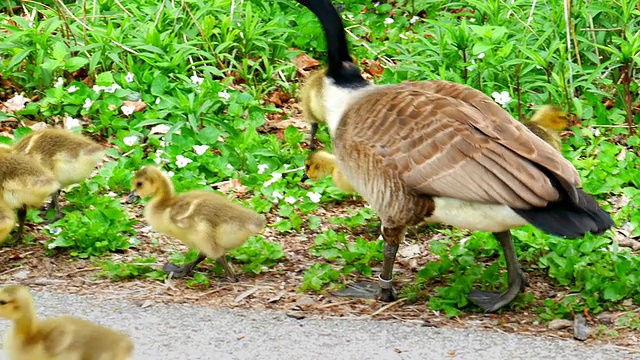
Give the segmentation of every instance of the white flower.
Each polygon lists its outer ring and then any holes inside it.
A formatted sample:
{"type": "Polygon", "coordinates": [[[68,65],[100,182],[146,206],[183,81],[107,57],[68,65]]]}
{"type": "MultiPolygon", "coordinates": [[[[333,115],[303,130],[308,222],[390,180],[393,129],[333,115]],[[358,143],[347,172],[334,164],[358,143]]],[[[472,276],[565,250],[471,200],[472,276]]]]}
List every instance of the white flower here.
{"type": "Polygon", "coordinates": [[[164,162],[167,162],[167,160],[163,159],[163,154],[166,153],[162,150],[159,149],[155,151],[155,155],[154,162],[159,165],[164,162]]]}
{"type": "Polygon", "coordinates": [[[296,202],[296,198],[292,197],[293,196],[289,196],[284,199],[284,200],[286,203],[293,204],[296,202]]]}
{"type": "MultiPolygon", "coordinates": [[[[469,71],[473,71],[477,68],[475,66],[469,66],[468,69],[469,71]]],[[[475,59],[471,59],[471,63],[474,65],[476,64],[476,63],[475,59]]]]}
{"type": "MultiPolygon", "coordinates": [[[[170,129],[171,127],[165,124],[160,124],[155,126],[150,130],[150,134],[158,133],[162,134],[166,134],[170,129]]],[[[163,147],[166,145],[162,144],[163,147]]]]}
{"type": "Polygon", "coordinates": [[[99,93],[106,88],[103,86],[97,85],[93,85],[92,89],[93,89],[94,92],[99,93]]]}
{"type": "Polygon", "coordinates": [[[387,18],[384,20],[384,24],[387,25],[389,25],[395,22],[394,21],[392,18],[387,18]]]}
{"type": "Polygon", "coordinates": [[[224,90],[220,92],[219,91],[217,95],[221,98],[225,99],[223,100],[227,100],[232,96],[225,90],[224,90]]]}
{"type": "Polygon", "coordinates": [[[258,167],[258,174],[262,174],[266,171],[265,170],[269,168],[270,167],[266,164],[259,164],[258,167]]]}
{"type": "Polygon", "coordinates": [[[169,172],[165,172],[166,175],[171,178],[172,177],[176,174],[172,171],[167,171],[169,172]]]}
{"type": "Polygon", "coordinates": [[[129,241],[130,242],[128,243],[132,245],[136,243],[136,238],[134,237],[130,237],[129,241]]]}
{"type": "Polygon", "coordinates": [[[157,106],[160,102],[161,101],[160,97],[157,97],[155,101],[155,103],[157,106]]]}
{"type": "Polygon", "coordinates": [[[71,86],[66,90],[70,93],[72,93],[78,90],[79,88],[74,85],[71,86]]]}
{"type": "Polygon", "coordinates": [[[64,127],[67,129],[71,129],[75,127],[81,126],[80,121],[67,115],[64,120],[64,127]]]}
{"type": "Polygon", "coordinates": [[[128,116],[132,114],[133,114],[134,110],[135,110],[135,106],[131,105],[128,106],[124,105],[122,106],[121,107],[121,111],[122,111],[124,115],[128,116]]]}
{"type": "Polygon", "coordinates": [[[201,155],[203,155],[209,148],[209,146],[205,145],[194,145],[193,148],[195,153],[200,156],[201,155]]]}
{"type": "Polygon", "coordinates": [[[282,174],[280,173],[275,172],[271,174],[272,178],[264,183],[264,187],[267,187],[271,185],[282,178],[282,174]]]}
{"type": "Polygon", "coordinates": [[[413,16],[409,21],[411,24],[415,24],[416,21],[420,19],[421,18],[417,16],[413,16]]]}
{"type": "Polygon", "coordinates": [[[121,86],[116,83],[111,84],[113,85],[107,87],[103,87],[103,90],[106,92],[110,93],[114,93],[117,89],[121,89],[121,86]]]}
{"type": "Polygon", "coordinates": [[[107,196],[112,197],[117,197],[118,195],[118,194],[112,191],[111,190],[108,194],[107,192],[107,196]]]}
{"type": "Polygon", "coordinates": [[[537,68],[535,69],[543,69],[543,67],[538,65],[534,66],[537,68]]]}
{"type": "Polygon", "coordinates": [[[272,196],[277,199],[282,199],[284,196],[278,191],[276,190],[272,192],[272,196]]]}
{"type": "Polygon", "coordinates": [[[483,59],[485,57],[485,53],[481,53],[479,54],[478,54],[477,58],[479,59],[483,59]]]}
{"type": "Polygon", "coordinates": [[[399,36],[400,38],[404,39],[408,39],[408,38],[404,33],[400,33],[399,36]]]}
{"type": "Polygon", "coordinates": [[[197,85],[201,85],[202,84],[204,79],[197,76],[197,74],[195,74],[190,77],[190,78],[193,84],[197,85]]]}
{"type": "Polygon", "coordinates": [[[192,160],[183,156],[184,155],[177,155],[176,158],[176,166],[178,166],[178,168],[183,168],[193,161],[192,160]]]}
{"type": "Polygon", "coordinates": [[[124,138],[123,137],[123,142],[128,146],[132,146],[137,142],[138,138],[137,136],[128,136],[124,138]]]}
{"type": "MultiPolygon", "coordinates": [[[[55,236],[60,234],[62,231],[63,230],[59,227],[52,228],[48,226],[47,227],[47,228],[51,234],[55,236]]],[[[55,247],[56,247],[56,245],[51,243],[50,245],[49,243],[49,248],[51,249],[55,247]],[[50,246],[53,245],[53,247],[50,246]]]]}
{"type": "Polygon", "coordinates": [[[320,202],[321,196],[322,195],[316,192],[309,192],[306,194],[312,202],[316,203],[320,202]]]}
{"type": "Polygon", "coordinates": [[[90,98],[86,98],[84,103],[83,108],[87,109],[88,111],[91,108],[93,103],[91,99],[90,98]]]}
{"type": "Polygon", "coordinates": [[[51,250],[57,247],[55,243],[51,242],[52,243],[49,243],[47,247],[51,250]]]}
{"type": "Polygon", "coordinates": [[[130,83],[134,81],[134,74],[130,72],[129,71],[125,77],[125,81],[128,83],[130,83]]]}
{"type": "Polygon", "coordinates": [[[234,168],[231,164],[227,164],[226,167],[229,169],[233,170],[234,168]]]}
{"type": "Polygon", "coordinates": [[[64,83],[64,79],[62,77],[58,77],[56,82],[54,83],[53,87],[56,88],[61,87],[64,83]]]}
{"type": "Polygon", "coordinates": [[[494,92],[493,91],[492,96],[497,103],[501,104],[505,108],[512,99],[511,98],[508,91],[503,91],[499,93],[498,92],[494,92]]]}

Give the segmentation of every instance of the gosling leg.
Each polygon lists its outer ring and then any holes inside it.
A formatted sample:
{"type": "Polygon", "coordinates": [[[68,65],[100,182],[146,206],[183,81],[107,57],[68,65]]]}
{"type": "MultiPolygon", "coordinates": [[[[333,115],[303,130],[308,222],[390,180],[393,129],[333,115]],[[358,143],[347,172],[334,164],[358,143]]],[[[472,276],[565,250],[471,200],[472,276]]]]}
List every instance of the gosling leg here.
{"type": "Polygon", "coordinates": [[[224,270],[227,275],[228,280],[231,282],[238,282],[235,272],[228,263],[225,255],[221,255],[217,260],[222,266],[224,270]]]}
{"type": "Polygon", "coordinates": [[[315,144],[315,140],[318,128],[318,123],[312,123],[311,126],[310,133],[309,150],[314,151],[315,151],[316,147],[315,144]]]}
{"type": "Polygon", "coordinates": [[[174,278],[180,278],[193,275],[193,271],[196,266],[201,262],[206,259],[206,256],[200,253],[195,260],[182,266],[179,266],[172,263],[168,263],[163,266],[163,272],[170,274],[174,278]]]}
{"type": "Polygon", "coordinates": [[[44,212],[43,210],[45,216],[48,211],[48,210],[52,208],[55,209],[55,214],[54,218],[51,219],[44,222],[46,224],[51,224],[59,220],[63,217],[60,207],[59,202],[59,198],[61,194],[61,190],[60,189],[55,192],[55,193],[51,195],[51,200],[49,204],[45,207],[44,212]]]}
{"type": "Polygon", "coordinates": [[[470,300],[487,312],[494,312],[513,301],[520,292],[528,283],[528,279],[522,270],[517,258],[514,245],[509,231],[493,233],[500,243],[503,249],[507,265],[508,279],[508,287],[506,291],[502,292],[485,291],[477,290],[472,290],[469,295],[470,300]]]}
{"type": "Polygon", "coordinates": [[[372,299],[376,299],[387,302],[393,301],[397,299],[397,293],[392,284],[392,274],[396,256],[400,243],[404,239],[405,227],[389,228],[382,227],[382,234],[384,239],[383,250],[384,257],[382,270],[378,278],[378,285],[369,281],[364,281],[354,284],[349,284],[345,289],[332,293],[337,296],[354,297],[372,299]]]}
{"type": "Polygon", "coordinates": [[[18,224],[18,228],[14,236],[14,239],[18,241],[22,241],[24,229],[24,224],[26,220],[27,211],[27,207],[25,204],[23,207],[18,209],[17,212],[18,224]]]}

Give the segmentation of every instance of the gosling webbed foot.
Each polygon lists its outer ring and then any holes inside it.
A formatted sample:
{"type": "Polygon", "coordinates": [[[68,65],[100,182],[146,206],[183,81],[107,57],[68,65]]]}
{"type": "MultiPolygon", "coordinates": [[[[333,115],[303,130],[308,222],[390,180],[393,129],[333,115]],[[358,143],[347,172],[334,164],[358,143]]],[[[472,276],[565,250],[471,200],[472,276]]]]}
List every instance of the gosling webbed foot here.
{"type": "Polygon", "coordinates": [[[218,263],[220,263],[224,270],[226,274],[228,281],[233,283],[238,282],[237,276],[236,276],[235,272],[228,263],[225,255],[223,255],[217,259],[218,263]]]}
{"type": "Polygon", "coordinates": [[[521,272],[509,285],[507,290],[503,292],[495,291],[486,291],[473,289],[468,296],[471,301],[486,312],[494,312],[512,302],[522,290],[524,290],[525,286],[528,282],[528,277],[521,272]]]}
{"type": "Polygon", "coordinates": [[[397,300],[397,292],[393,287],[387,288],[380,288],[379,284],[371,281],[363,281],[353,284],[348,284],[346,288],[332,293],[335,296],[369,299],[375,299],[386,302],[391,302],[397,300]]]}
{"type": "Polygon", "coordinates": [[[170,274],[172,278],[181,278],[189,276],[191,276],[194,274],[193,269],[192,267],[186,266],[179,266],[172,263],[167,263],[162,268],[165,273],[170,274]]]}

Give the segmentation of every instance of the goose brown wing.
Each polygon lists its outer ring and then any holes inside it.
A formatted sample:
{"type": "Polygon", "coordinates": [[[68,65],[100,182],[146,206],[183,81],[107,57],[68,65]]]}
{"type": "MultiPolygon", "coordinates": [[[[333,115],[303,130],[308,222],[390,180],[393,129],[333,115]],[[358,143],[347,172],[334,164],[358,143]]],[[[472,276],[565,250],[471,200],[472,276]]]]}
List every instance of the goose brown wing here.
{"type": "Polygon", "coordinates": [[[422,193],[436,196],[451,197],[476,202],[505,204],[511,207],[523,209],[545,206],[549,202],[558,199],[559,193],[543,170],[553,173],[571,193],[579,183],[579,177],[574,167],[557,151],[529,131],[494,102],[481,92],[455,83],[434,81],[432,82],[408,83],[376,89],[356,102],[345,114],[337,132],[341,138],[371,146],[375,156],[381,157],[383,165],[393,169],[410,189],[422,193]]]}

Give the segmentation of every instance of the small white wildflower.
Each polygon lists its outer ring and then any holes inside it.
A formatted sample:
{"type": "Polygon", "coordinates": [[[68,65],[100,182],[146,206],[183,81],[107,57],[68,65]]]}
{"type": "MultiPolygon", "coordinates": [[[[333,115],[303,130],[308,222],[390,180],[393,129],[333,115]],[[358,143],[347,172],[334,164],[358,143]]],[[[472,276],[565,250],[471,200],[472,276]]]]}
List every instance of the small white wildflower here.
{"type": "Polygon", "coordinates": [[[209,146],[207,145],[194,145],[193,148],[195,153],[200,156],[201,155],[203,155],[209,148],[209,146]]]}
{"type": "Polygon", "coordinates": [[[122,107],[121,105],[121,110],[124,115],[128,116],[132,114],[133,114],[134,110],[135,110],[135,106],[131,105],[127,106],[128,105],[123,105],[122,107]]]}
{"type": "MultiPolygon", "coordinates": [[[[157,133],[161,134],[165,134],[169,131],[171,127],[165,124],[160,124],[151,128],[150,133],[151,134],[157,133]]],[[[163,147],[166,145],[162,144],[163,147]]]]}
{"type": "Polygon", "coordinates": [[[73,85],[71,86],[66,90],[70,93],[72,93],[80,89],[74,85],[73,85]]]}
{"type": "Polygon", "coordinates": [[[155,103],[157,106],[160,102],[161,101],[160,97],[157,97],[155,101],[155,103]]]}
{"type": "Polygon", "coordinates": [[[193,84],[197,85],[201,85],[202,84],[204,79],[197,76],[197,74],[195,74],[190,77],[190,78],[193,84]]]}
{"type": "Polygon", "coordinates": [[[537,68],[535,69],[543,69],[543,67],[538,65],[534,66],[537,68]]]}
{"type": "Polygon", "coordinates": [[[130,245],[132,245],[136,243],[136,238],[134,237],[130,237],[129,242],[130,245]]]}
{"type": "Polygon", "coordinates": [[[172,177],[176,174],[172,171],[168,171],[167,173],[166,171],[166,175],[171,178],[172,177]]]}
{"type": "Polygon", "coordinates": [[[469,21],[471,22],[475,22],[476,20],[476,18],[470,18],[469,21]]]}
{"type": "MultiPolygon", "coordinates": [[[[62,232],[62,228],[58,227],[53,228],[48,226],[47,227],[47,228],[51,234],[55,236],[60,234],[62,232]]],[[[53,245],[54,246],[49,248],[51,249],[57,245],[53,244],[53,245]]],[[[51,243],[50,246],[52,245],[51,243]]]]}
{"type": "Polygon", "coordinates": [[[116,197],[119,195],[115,193],[116,192],[110,191],[111,192],[107,193],[107,196],[112,197],[116,197]]]}
{"type": "Polygon", "coordinates": [[[379,0],[378,2],[374,3],[374,7],[376,7],[380,5],[380,4],[379,0]]]}
{"type": "Polygon", "coordinates": [[[288,169],[291,165],[292,164],[284,164],[283,167],[284,169],[288,169]]]}
{"type": "Polygon", "coordinates": [[[138,141],[138,137],[136,136],[128,136],[124,138],[123,137],[123,142],[128,146],[132,146],[138,141]]]}
{"type": "Polygon", "coordinates": [[[503,91],[499,93],[497,92],[493,92],[492,95],[495,101],[504,107],[506,107],[511,100],[512,100],[508,91],[503,91]]]}
{"type": "Polygon", "coordinates": [[[225,99],[223,100],[227,100],[232,96],[225,90],[224,90],[220,92],[219,91],[217,95],[221,98],[225,99]]]}
{"type": "Polygon", "coordinates": [[[92,107],[93,103],[93,102],[90,98],[86,98],[84,103],[83,108],[84,108],[88,110],[92,107]]]}
{"type": "Polygon", "coordinates": [[[64,120],[64,127],[67,129],[71,129],[75,127],[81,126],[80,121],[67,115],[64,120]]]}
{"type": "Polygon", "coordinates": [[[385,26],[386,25],[389,25],[393,23],[394,23],[394,19],[390,18],[386,18],[384,21],[385,26]]]}
{"type": "Polygon", "coordinates": [[[262,174],[266,171],[265,170],[269,168],[270,167],[266,164],[259,164],[258,167],[258,174],[262,174]]]}
{"type": "Polygon", "coordinates": [[[226,167],[231,170],[234,170],[234,168],[231,164],[227,164],[226,167]]]}
{"type": "Polygon", "coordinates": [[[105,87],[103,86],[97,85],[93,85],[92,89],[93,89],[94,92],[99,93],[105,89],[105,87]]]}
{"type": "Polygon", "coordinates": [[[418,19],[419,21],[420,17],[416,16],[413,16],[409,21],[411,24],[415,24],[418,19]]]}
{"type": "Polygon", "coordinates": [[[192,160],[182,155],[177,155],[176,158],[176,166],[178,166],[178,168],[183,168],[193,161],[192,160]]]}
{"type": "Polygon", "coordinates": [[[56,82],[54,83],[53,87],[56,88],[61,87],[64,83],[64,79],[62,77],[58,77],[56,82]]]}
{"type": "Polygon", "coordinates": [[[271,174],[272,176],[272,178],[264,183],[264,187],[268,187],[282,178],[282,174],[280,173],[275,172],[271,174]]]}
{"type": "MultiPolygon", "coordinates": [[[[475,66],[469,66],[467,69],[470,71],[474,71],[476,68],[475,66]]],[[[476,61],[473,59],[471,59],[471,63],[474,65],[476,64],[476,61]]]]}
{"type": "Polygon", "coordinates": [[[272,195],[274,198],[281,199],[284,197],[279,191],[276,190],[272,192],[272,195]]]}
{"type": "Polygon", "coordinates": [[[51,250],[57,247],[55,243],[51,242],[52,243],[49,243],[47,247],[51,250]]]}
{"type": "Polygon", "coordinates": [[[130,83],[134,81],[134,74],[130,72],[129,71],[125,77],[125,81],[128,83],[130,83]]]}
{"type": "Polygon", "coordinates": [[[307,195],[311,201],[315,203],[319,203],[321,198],[321,194],[320,194],[316,192],[309,192],[305,195],[307,195]]]}
{"type": "Polygon", "coordinates": [[[404,33],[400,33],[399,36],[400,38],[404,39],[408,39],[408,38],[404,33]]]}
{"type": "Polygon", "coordinates": [[[296,198],[292,197],[293,196],[289,196],[284,199],[284,200],[286,203],[293,204],[296,202],[296,198]]]}
{"type": "Polygon", "coordinates": [[[116,83],[113,83],[111,86],[105,87],[102,89],[106,92],[110,93],[114,93],[117,89],[121,89],[121,86],[116,83]]]}
{"type": "Polygon", "coordinates": [[[478,54],[477,58],[479,59],[483,59],[485,57],[485,53],[481,53],[479,54],[478,54]]]}

